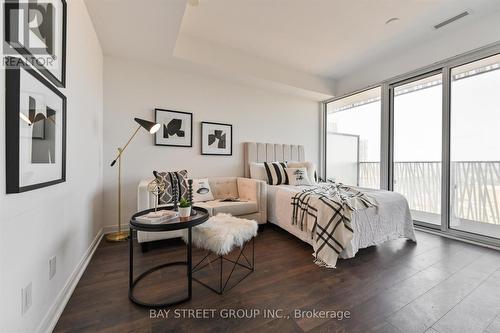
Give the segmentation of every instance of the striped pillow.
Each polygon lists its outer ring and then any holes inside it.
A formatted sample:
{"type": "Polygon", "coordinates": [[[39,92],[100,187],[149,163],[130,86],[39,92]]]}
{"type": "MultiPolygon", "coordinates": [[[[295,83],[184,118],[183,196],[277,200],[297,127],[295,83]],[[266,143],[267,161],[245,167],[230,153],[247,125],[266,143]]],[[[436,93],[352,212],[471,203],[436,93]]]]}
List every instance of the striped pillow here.
{"type": "Polygon", "coordinates": [[[265,169],[267,174],[268,182],[268,184],[273,185],[289,184],[287,173],[284,171],[287,166],[286,162],[264,162],[265,169]]]}

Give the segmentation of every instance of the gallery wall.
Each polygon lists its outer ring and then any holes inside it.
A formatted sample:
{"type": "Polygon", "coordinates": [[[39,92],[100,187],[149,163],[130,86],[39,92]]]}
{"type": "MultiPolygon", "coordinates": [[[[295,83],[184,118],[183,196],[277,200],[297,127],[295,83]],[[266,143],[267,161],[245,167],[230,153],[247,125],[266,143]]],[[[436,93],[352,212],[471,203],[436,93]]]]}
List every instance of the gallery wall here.
{"type": "Polygon", "coordinates": [[[155,107],[193,113],[193,148],[154,146],[154,137],[142,129],[124,153],[122,161],[122,196],[123,216],[122,223],[127,223],[127,219],[137,208],[137,185],[141,179],[151,178],[153,170],[169,171],[187,169],[190,177],[231,176],[242,176],[244,171],[243,166],[243,143],[247,141],[299,144],[305,145],[307,159],[317,163],[319,158],[319,105],[317,101],[233,82],[183,69],[157,66],[111,57],[104,57],[104,180],[105,230],[110,230],[117,225],[116,203],[117,199],[117,168],[108,166],[115,156],[117,147],[122,146],[137,126],[132,118],[136,117],[153,120],[155,107]],[[233,124],[233,156],[201,156],[200,145],[200,121],[206,121],[233,124]]]}
{"type": "MultiPolygon", "coordinates": [[[[83,0],[72,0],[68,3],[67,54],[67,77],[66,88],[60,89],[67,98],[67,180],[63,183],[19,194],[5,194],[5,116],[0,117],[0,175],[0,229],[1,305],[0,328],[1,332],[33,332],[49,330],[54,324],[65,298],[70,296],[71,287],[93,244],[97,241],[102,230],[102,146],[103,58],[100,46],[83,0]],[[21,289],[32,282],[32,305],[25,314],[21,315],[21,289]],[[49,281],[49,259],[56,255],[56,275],[49,281]]],[[[0,71],[0,104],[4,115],[5,109],[5,71],[2,67],[0,71]]]]}

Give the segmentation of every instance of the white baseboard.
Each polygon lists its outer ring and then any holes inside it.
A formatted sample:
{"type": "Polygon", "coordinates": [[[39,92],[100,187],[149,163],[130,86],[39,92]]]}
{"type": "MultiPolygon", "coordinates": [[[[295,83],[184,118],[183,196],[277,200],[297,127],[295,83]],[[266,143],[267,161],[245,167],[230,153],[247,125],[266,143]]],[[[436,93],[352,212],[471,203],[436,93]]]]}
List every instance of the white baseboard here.
{"type": "Polygon", "coordinates": [[[38,327],[36,332],[52,332],[54,329],[63,311],[69,300],[81,277],[82,276],[102,239],[104,234],[101,228],[82,258],[66,282],[63,288],[56,298],[55,302],[53,304],[38,327]]]}

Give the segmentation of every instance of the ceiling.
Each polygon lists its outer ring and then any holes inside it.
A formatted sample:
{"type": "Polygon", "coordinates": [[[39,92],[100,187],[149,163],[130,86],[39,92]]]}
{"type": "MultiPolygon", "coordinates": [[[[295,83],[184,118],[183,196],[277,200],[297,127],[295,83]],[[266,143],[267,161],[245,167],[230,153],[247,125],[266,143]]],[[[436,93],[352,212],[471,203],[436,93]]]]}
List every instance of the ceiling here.
{"type": "Polygon", "coordinates": [[[103,50],[104,54],[127,58],[131,58],[143,60],[150,62],[156,62],[168,59],[172,55],[186,7],[186,0],[85,0],[87,7],[103,50]]]}
{"type": "Polygon", "coordinates": [[[500,13],[500,1],[496,0],[272,0],[206,0],[190,1],[189,5],[186,0],[145,0],[139,11],[136,0],[85,0],[105,54],[139,59],[156,63],[187,62],[224,71],[230,76],[250,78],[254,81],[262,80],[328,95],[333,94],[335,79],[342,77],[374,58],[389,55],[407,44],[425,40],[443,32],[484,16],[500,13]],[[434,25],[460,13],[466,9],[472,14],[439,30],[433,30],[434,25]],[[400,19],[390,24],[384,23],[393,16],[400,19]]]}

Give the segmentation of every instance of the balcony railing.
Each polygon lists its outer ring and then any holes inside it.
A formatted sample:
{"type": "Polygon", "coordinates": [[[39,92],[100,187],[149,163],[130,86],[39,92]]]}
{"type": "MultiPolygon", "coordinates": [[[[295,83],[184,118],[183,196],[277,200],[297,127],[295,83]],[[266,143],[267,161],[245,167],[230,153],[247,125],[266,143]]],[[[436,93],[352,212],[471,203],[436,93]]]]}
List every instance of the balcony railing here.
{"type": "MultiPolygon", "coordinates": [[[[450,183],[452,187],[450,198],[452,218],[476,221],[494,224],[500,224],[500,161],[460,161],[451,163],[450,183]]],[[[429,213],[440,214],[441,210],[441,162],[394,162],[394,189],[405,196],[412,210],[429,213]]],[[[379,188],[380,163],[376,162],[360,162],[359,169],[359,183],[361,187],[379,188]]]]}

